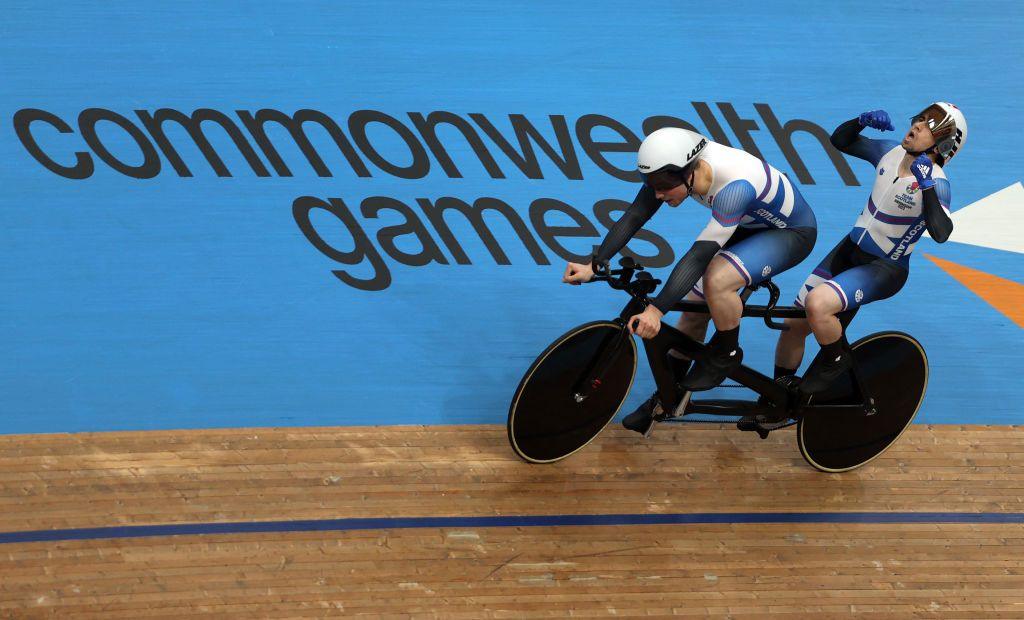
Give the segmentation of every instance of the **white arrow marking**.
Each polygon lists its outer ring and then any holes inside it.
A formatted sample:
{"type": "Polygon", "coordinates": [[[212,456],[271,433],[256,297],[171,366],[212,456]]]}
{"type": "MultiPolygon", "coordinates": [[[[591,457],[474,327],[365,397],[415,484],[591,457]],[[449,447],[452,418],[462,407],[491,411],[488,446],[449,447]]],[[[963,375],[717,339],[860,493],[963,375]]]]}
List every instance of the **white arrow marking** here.
{"type": "Polygon", "coordinates": [[[979,200],[952,213],[951,218],[954,224],[954,229],[950,237],[950,241],[983,247],[1020,253],[1024,253],[1024,187],[1020,181],[1010,186],[979,200]]]}

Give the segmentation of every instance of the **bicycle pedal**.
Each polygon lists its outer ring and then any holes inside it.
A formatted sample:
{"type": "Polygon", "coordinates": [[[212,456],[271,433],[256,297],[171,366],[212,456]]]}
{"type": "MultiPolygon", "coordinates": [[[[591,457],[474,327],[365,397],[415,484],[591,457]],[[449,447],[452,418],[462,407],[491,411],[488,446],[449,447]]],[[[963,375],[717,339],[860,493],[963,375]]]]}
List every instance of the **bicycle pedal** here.
{"type": "Polygon", "coordinates": [[[756,421],[750,416],[745,416],[737,421],[736,424],[737,429],[743,431],[758,431],[758,425],[756,421]]]}
{"type": "Polygon", "coordinates": [[[655,404],[652,410],[652,414],[648,421],[646,429],[642,432],[642,436],[647,440],[651,435],[656,425],[661,421],[665,419],[666,415],[660,403],[661,402],[655,404]]]}
{"type": "Polygon", "coordinates": [[[652,418],[646,430],[643,434],[644,439],[648,439],[652,434],[655,427],[658,424],[659,420],[655,418],[652,418]]]}
{"type": "Polygon", "coordinates": [[[762,416],[746,416],[737,421],[736,425],[739,430],[756,432],[764,440],[771,431],[778,430],[792,425],[791,420],[787,418],[783,419],[768,421],[762,416]]]}
{"type": "Polygon", "coordinates": [[[672,416],[673,418],[677,418],[681,417],[685,415],[685,411],[689,403],[692,396],[692,392],[686,391],[683,397],[678,404],[674,410],[672,416]]]}

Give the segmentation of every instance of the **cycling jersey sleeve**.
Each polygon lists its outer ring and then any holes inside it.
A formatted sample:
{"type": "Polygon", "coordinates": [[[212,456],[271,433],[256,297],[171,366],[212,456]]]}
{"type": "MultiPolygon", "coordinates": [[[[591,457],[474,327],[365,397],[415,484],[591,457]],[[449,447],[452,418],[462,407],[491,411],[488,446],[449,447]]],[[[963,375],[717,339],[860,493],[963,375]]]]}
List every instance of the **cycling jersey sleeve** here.
{"type": "Polygon", "coordinates": [[[926,227],[929,234],[936,242],[943,243],[948,239],[953,229],[953,224],[949,214],[949,209],[951,193],[949,181],[941,178],[936,180],[933,188],[924,190],[922,200],[926,227]]]}
{"type": "Polygon", "coordinates": [[[633,236],[660,208],[662,201],[658,200],[653,189],[644,185],[639,191],[633,202],[627,210],[612,227],[602,242],[593,259],[595,263],[610,260],[624,247],[633,236]]]}
{"type": "Polygon", "coordinates": [[[854,118],[840,125],[833,133],[830,139],[831,144],[843,153],[866,160],[876,167],[883,156],[900,143],[889,140],[879,140],[867,138],[859,135],[863,128],[860,124],[858,119],[854,118]]]}
{"type": "Polygon", "coordinates": [[[713,202],[711,219],[692,247],[679,261],[653,303],[663,314],[669,311],[675,303],[684,297],[703,274],[714,257],[730,238],[755,197],[754,187],[746,180],[737,180],[728,184],[717,193],[713,202]]]}
{"type": "Polygon", "coordinates": [[[720,246],[724,246],[735,230],[755,198],[755,191],[752,185],[747,180],[737,180],[729,183],[715,195],[712,207],[712,219],[698,237],[698,240],[708,240],[717,242],[720,246]]]}

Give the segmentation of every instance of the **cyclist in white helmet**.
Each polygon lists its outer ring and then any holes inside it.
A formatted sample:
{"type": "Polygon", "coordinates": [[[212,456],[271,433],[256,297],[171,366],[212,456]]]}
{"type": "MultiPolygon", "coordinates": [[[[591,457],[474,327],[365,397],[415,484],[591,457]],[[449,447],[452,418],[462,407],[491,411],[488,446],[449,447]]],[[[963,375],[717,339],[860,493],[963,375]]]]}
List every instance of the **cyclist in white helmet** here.
{"type": "Polygon", "coordinates": [[[947,240],[953,227],[949,214],[950,186],[943,169],[962,149],[967,133],[966,119],[957,106],[944,102],[936,102],[913,117],[908,131],[901,142],[865,138],[859,134],[866,127],[886,131],[894,129],[888,114],[882,110],[866,112],[840,125],[832,135],[831,142],[840,151],[868,161],[875,166],[875,181],[865,207],[852,229],[814,270],[799,292],[796,304],[806,308],[807,320],[788,319],[789,330],[781,333],[776,351],[776,378],[794,375],[802,360],[806,336],[812,332],[822,349],[820,363],[812,365],[800,385],[801,391],[810,394],[819,393],[851,366],[850,352],[842,349],[842,331],[861,305],[894,296],[903,286],[909,274],[909,257],[925,229],[939,244],[947,240]]]}
{"type": "MultiPolygon", "coordinates": [[[[638,151],[638,167],[644,182],[631,206],[610,230],[589,264],[568,263],[562,281],[575,285],[591,280],[595,268],[611,259],[658,210],[664,201],[674,208],[690,196],[711,210],[711,220],[679,261],[651,305],[628,321],[630,330],[644,338],[652,338],[659,332],[663,315],[682,297],[693,300],[706,299],[716,328],[705,357],[698,360],[683,378],[690,361],[674,360],[675,373],[687,390],[706,390],[718,385],[743,360],[737,334],[743,305],[737,291],[747,285],[756,284],[799,263],[811,252],[817,235],[816,218],[798,190],[784,174],[746,152],[709,141],[698,133],[678,128],[662,128],[648,135],[638,151]]],[[[655,395],[622,421],[627,428],[645,433],[650,424],[657,400],[655,395]]],[[[703,341],[708,323],[707,313],[683,313],[677,328],[696,340],[703,341]]]]}

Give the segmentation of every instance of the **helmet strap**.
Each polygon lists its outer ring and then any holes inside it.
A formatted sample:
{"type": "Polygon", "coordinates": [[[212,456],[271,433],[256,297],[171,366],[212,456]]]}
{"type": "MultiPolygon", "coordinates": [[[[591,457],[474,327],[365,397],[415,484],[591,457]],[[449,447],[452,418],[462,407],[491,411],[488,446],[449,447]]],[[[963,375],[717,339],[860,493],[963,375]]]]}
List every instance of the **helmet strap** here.
{"type": "Polygon", "coordinates": [[[698,166],[698,162],[696,160],[691,167],[690,173],[687,176],[683,181],[683,185],[687,188],[687,195],[692,195],[693,191],[693,184],[695,180],[696,170],[698,166]]]}

